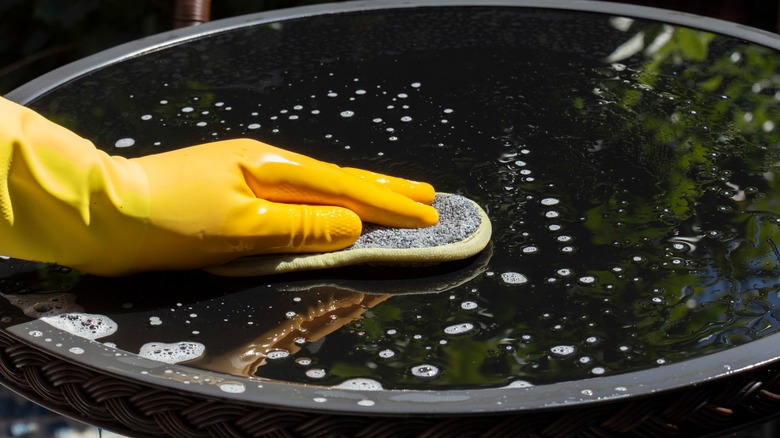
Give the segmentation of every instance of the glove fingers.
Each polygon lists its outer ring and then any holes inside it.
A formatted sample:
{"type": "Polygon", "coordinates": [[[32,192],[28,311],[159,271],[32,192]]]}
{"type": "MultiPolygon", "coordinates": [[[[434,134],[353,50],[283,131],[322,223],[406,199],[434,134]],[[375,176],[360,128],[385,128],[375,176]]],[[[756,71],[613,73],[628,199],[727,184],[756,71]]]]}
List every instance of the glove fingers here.
{"type": "Polygon", "coordinates": [[[391,227],[415,228],[434,225],[438,220],[438,215],[435,209],[389,189],[344,171],[339,167],[304,157],[300,162],[280,161],[264,162],[257,170],[245,174],[246,182],[257,197],[281,203],[340,206],[353,211],[364,221],[391,227]]]}
{"type": "Polygon", "coordinates": [[[361,233],[362,223],[359,217],[350,210],[339,207],[316,205],[282,204],[257,199],[241,209],[234,212],[236,216],[227,222],[231,228],[225,234],[240,237],[246,244],[238,251],[249,255],[274,253],[325,252],[342,249],[352,245],[361,233]]]}
{"type": "Polygon", "coordinates": [[[345,167],[340,169],[346,172],[361,179],[405,196],[415,201],[429,205],[432,203],[435,196],[435,190],[429,183],[414,181],[356,168],[345,167]]]}

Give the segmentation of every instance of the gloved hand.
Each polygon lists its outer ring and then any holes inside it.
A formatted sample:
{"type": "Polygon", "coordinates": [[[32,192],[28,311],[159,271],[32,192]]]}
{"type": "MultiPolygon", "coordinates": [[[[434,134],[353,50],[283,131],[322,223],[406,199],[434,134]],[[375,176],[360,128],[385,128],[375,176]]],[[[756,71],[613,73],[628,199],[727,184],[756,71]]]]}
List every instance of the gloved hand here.
{"type": "Polygon", "coordinates": [[[363,170],[340,167],[249,139],[227,140],[134,159],[110,156],[94,147],[91,142],[21,106],[0,98],[0,254],[25,259],[57,263],[97,275],[121,275],[145,270],[190,269],[217,265],[241,256],[271,253],[332,251],[350,246],[361,232],[361,220],[394,227],[424,227],[437,223],[437,212],[430,206],[435,192],[430,185],[382,175],[363,170]]]}

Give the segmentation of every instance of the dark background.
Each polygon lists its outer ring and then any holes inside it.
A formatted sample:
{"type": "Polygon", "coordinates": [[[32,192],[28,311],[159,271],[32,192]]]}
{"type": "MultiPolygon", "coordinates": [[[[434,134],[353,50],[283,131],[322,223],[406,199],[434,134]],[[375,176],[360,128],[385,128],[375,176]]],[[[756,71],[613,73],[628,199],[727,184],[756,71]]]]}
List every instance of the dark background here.
{"type": "MultiPolygon", "coordinates": [[[[4,94],[34,78],[65,64],[128,41],[172,29],[174,25],[175,0],[0,0],[0,94],[4,94]]],[[[689,12],[736,22],[774,32],[778,31],[778,0],[632,0],[619,2],[645,5],[689,12]]],[[[325,0],[212,0],[210,11],[211,20],[282,8],[323,3],[325,0]]]]}

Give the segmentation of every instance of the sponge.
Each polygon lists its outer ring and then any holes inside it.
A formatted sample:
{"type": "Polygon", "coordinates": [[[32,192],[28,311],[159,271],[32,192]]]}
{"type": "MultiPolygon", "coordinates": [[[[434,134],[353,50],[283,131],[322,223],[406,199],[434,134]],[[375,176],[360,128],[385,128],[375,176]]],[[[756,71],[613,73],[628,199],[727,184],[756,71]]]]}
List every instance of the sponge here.
{"type": "Polygon", "coordinates": [[[342,250],[326,253],[265,255],[244,257],[219,266],[206,269],[210,273],[223,276],[240,277],[256,276],[342,267],[363,264],[411,266],[428,265],[468,258],[482,251],[490,241],[492,229],[488,216],[480,206],[466,197],[444,193],[437,193],[432,205],[439,213],[439,222],[431,227],[413,229],[384,227],[364,222],[361,235],[353,245],[342,250]]]}

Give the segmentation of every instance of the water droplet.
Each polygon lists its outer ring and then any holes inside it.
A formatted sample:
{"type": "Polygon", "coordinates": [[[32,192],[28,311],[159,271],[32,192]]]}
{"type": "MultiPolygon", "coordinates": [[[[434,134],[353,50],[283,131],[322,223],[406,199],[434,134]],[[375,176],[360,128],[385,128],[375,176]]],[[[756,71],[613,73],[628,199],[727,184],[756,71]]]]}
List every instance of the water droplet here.
{"type": "Polygon", "coordinates": [[[556,275],[560,276],[561,277],[567,277],[571,275],[572,275],[572,270],[567,268],[563,268],[556,270],[556,275]]]}
{"type": "Polygon", "coordinates": [[[320,379],[326,376],[326,374],[327,374],[325,370],[320,368],[314,368],[312,369],[307,369],[305,373],[307,377],[314,379],[320,379]]]}
{"type": "Polygon", "coordinates": [[[381,358],[386,359],[395,356],[395,352],[394,351],[389,349],[384,349],[386,350],[381,350],[378,354],[381,358]]]}
{"type": "Polygon", "coordinates": [[[247,128],[252,130],[257,129],[261,127],[261,125],[257,123],[252,123],[247,126],[247,128]]]}
{"type": "Polygon", "coordinates": [[[183,107],[181,110],[181,111],[187,113],[195,111],[193,107],[183,107]]]}
{"type": "Polygon", "coordinates": [[[545,198],[541,200],[541,204],[547,206],[557,205],[560,201],[558,199],[554,198],[545,198]]]}
{"type": "Polygon", "coordinates": [[[475,302],[473,301],[466,301],[462,303],[461,304],[461,308],[465,310],[472,310],[477,308],[478,306],[479,305],[475,302]]]}
{"type": "Polygon", "coordinates": [[[345,110],[340,113],[341,116],[345,118],[349,118],[354,116],[355,115],[354,111],[349,110],[345,110]]]}
{"type": "Polygon", "coordinates": [[[411,373],[416,377],[426,379],[432,379],[437,377],[440,373],[439,368],[433,365],[427,364],[421,364],[423,365],[418,365],[411,368],[411,373]]]}
{"type": "Polygon", "coordinates": [[[528,282],[528,279],[522,274],[515,272],[505,272],[500,275],[503,281],[508,284],[524,284],[528,282]]]}
{"type": "Polygon", "coordinates": [[[239,383],[224,383],[219,385],[219,389],[225,392],[230,393],[241,393],[245,392],[246,388],[243,384],[239,383]]]}
{"type": "Polygon", "coordinates": [[[565,357],[571,355],[575,352],[575,347],[567,345],[561,345],[557,346],[553,346],[550,350],[553,356],[560,357],[565,357]]]}
{"type": "Polygon", "coordinates": [[[538,252],[538,247],[531,245],[530,246],[526,246],[521,249],[522,253],[527,255],[534,254],[538,252]]]}
{"type": "Polygon", "coordinates": [[[365,399],[357,402],[358,405],[367,407],[372,406],[376,403],[375,402],[371,400],[365,400],[365,399]]]}
{"type": "Polygon", "coordinates": [[[375,380],[366,378],[356,378],[347,380],[335,386],[337,388],[351,390],[378,391],[383,389],[381,383],[375,380]]]}
{"type": "Polygon", "coordinates": [[[268,360],[281,360],[285,359],[290,356],[289,355],[289,351],[285,350],[275,350],[267,353],[267,356],[268,360]]]}
{"type": "Polygon", "coordinates": [[[518,380],[510,383],[505,387],[508,388],[525,388],[535,386],[531,383],[523,380],[518,380]]]}
{"type": "Polygon", "coordinates": [[[161,325],[162,323],[161,319],[159,317],[153,316],[149,318],[149,325],[154,326],[161,325]]]}
{"type": "Polygon", "coordinates": [[[115,147],[120,148],[124,148],[133,146],[135,144],[135,140],[131,138],[124,138],[117,140],[115,144],[115,147]]]}
{"type": "Polygon", "coordinates": [[[474,325],[470,323],[460,323],[462,324],[457,324],[446,327],[443,331],[447,334],[451,334],[456,335],[467,333],[474,329],[474,325]]]}
{"type": "Polygon", "coordinates": [[[78,347],[73,347],[69,349],[70,352],[74,354],[83,354],[84,352],[84,350],[82,348],[78,347]]]}

